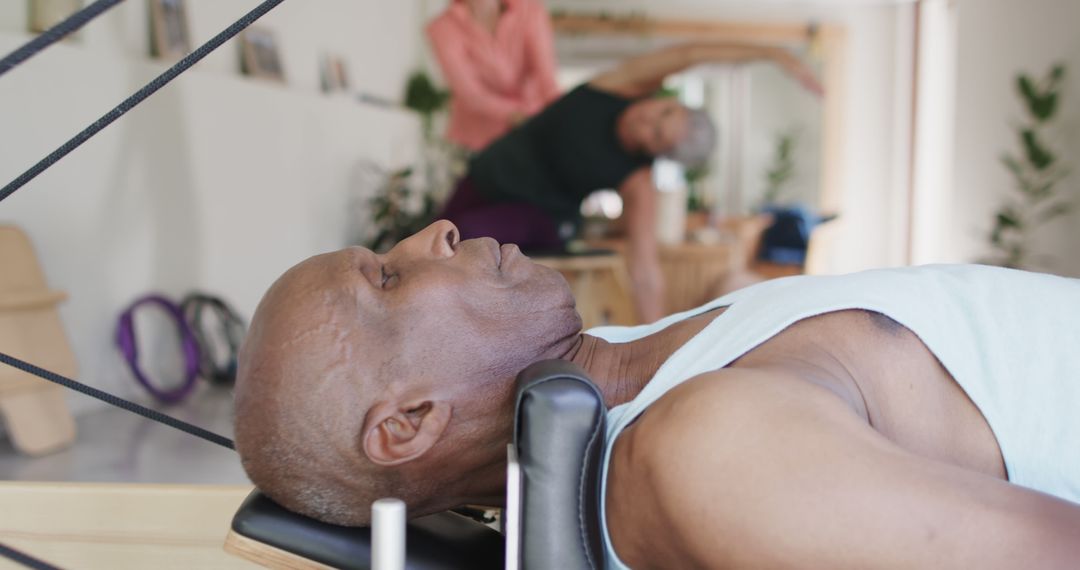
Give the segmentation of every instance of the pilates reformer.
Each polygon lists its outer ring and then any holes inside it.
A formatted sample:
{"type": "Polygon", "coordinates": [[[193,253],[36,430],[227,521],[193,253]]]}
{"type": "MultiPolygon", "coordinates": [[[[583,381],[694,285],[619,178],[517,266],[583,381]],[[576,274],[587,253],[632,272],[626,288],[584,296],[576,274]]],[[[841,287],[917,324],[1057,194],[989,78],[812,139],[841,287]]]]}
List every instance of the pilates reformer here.
{"type": "MultiPolygon", "coordinates": [[[[605,408],[601,394],[578,367],[565,361],[547,361],[534,364],[519,374],[513,443],[508,446],[507,502],[502,517],[502,532],[455,512],[440,513],[407,522],[401,502],[376,501],[373,529],[332,526],[288,511],[256,490],[245,500],[234,517],[223,547],[229,552],[272,568],[348,568],[419,569],[598,569],[604,567],[599,518],[600,464],[605,436],[605,408]]],[[[1,189],[2,201],[285,0],[264,0],[246,15],[188,55],[1,189]]],[[[233,450],[233,441],[0,352],[0,363],[98,399],[233,450]]],[[[1,76],[124,0],[96,0],[0,60],[1,76]]],[[[51,569],[55,566],[1,544],[0,555],[32,568],[51,569]]]]}

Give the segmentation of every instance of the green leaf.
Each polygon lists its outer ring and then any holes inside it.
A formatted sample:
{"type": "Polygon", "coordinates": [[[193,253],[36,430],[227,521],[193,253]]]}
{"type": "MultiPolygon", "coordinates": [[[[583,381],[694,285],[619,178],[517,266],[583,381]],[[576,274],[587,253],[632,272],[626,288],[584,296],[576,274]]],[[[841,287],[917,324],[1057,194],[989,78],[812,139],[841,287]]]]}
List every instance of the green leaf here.
{"type": "Polygon", "coordinates": [[[1022,74],[1017,77],[1017,87],[1031,115],[1040,123],[1048,121],[1056,112],[1058,101],[1058,96],[1054,84],[1050,85],[1045,92],[1040,92],[1028,75],[1022,74]]]}
{"type": "Polygon", "coordinates": [[[1005,209],[999,211],[996,217],[997,224],[1002,228],[1021,228],[1022,226],[1019,215],[1014,211],[1010,209],[1005,209]]]}
{"type": "Polygon", "coordinates": [[[1058,103],[1058,94],[1055,92],[1051,92],[1043,96],[1032,102],[1031,109],[1032,115],[1041,123],[1049,121],[1056,112],[1058,103]]]}
{"type": "Polygon", "coordinates": [[[1002,228],[998,224],[991,233],[990,238],[991,244],[996,247],[1000,247],[1003,243],[1002,232],[1002,228]]]}
{"type": "Polygon", "coordinates": [[[1009,154],[1003,154],[999,159],[1002,165],[1003,165],[1012,173],[1015,178],[1022,180],[1024,177],[1024,170],[1023,166],[1017,158],[1009,154]]]}
{"type": "Polygon", "coordinates": [[[449,92],[436,87],[426,72],[420,70],[411,74],[407,81],[404,99],[404,106],[422,115],[428,116],[442,109],[449,99],[449,92]]]}
{"type": "Polygon", "coordinates": [[[1049,197],[1052,193],[1055,182],[1045,182],[1041,184],[1030,185],[1026,184],[1021,187],[1024,192],[1031,197],[1034,202],[1038,202],[1049,197]]]}
{"type": "Polygon", "coordinates": [[[666,86],[662,86],[653,93],[653,98],[668,98],[677,99],[680,94],[678,90],[674,88],[666,86]]]}
{"type": "Polygon", "coordinates": [[[1072,204],[1067,202],[1060,202],[1050,206],[1038,215],[1037,217],[1040,222],[1047,222],[1055,218],[1068,213],[1072,210],[1072,204]]]}
{"type": "Polygon", "coordinates": [[[1042,145],[1038,139],[1036,132],[1031,129],[1025,129],[1021,131],[1021,138],[1025,151],[1028,160],[1036,170],[1040,171],[1044,170],[1053,164],[1056,158],[1053,154],[1042,145]]]}
{"type": "Polygon", "coordinates": [[[1050,77],[1053,83],[1057,83],[1063,80],[1065,76],[1065,66],[1060,63],[1056,63],[1053,67],[1050,73],[1050,77]]]}
{"type": "Polygon", "coordinates": [[[1039,97],[1039,95],[1036,91],[1035,87],[1030,77],[1025,74],[1021,74],[1017,76],[1017,89],[1025,100],[1027,102],[1033,101],[1039,97]]]}

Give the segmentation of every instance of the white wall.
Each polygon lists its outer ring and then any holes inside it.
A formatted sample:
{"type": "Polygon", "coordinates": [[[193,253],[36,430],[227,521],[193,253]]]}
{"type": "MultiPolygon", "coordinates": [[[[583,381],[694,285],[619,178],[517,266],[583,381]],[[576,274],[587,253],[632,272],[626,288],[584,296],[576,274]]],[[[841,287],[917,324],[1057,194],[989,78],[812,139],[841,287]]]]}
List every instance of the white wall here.
{"type": "Polygon", "coordinates": [[[757,63],[747,66],[746,129],[742,154],[743,162],[741,187],[743,195],[739,201],[745,209],[760,206],[767,184],[765,172],[773,166],[779,135],[791,132],[796,134],[793,156],[795,167],[791,178],[784,186],[778,198],[780,203],[788,204],[799,203],[813,207],[819,201],[822,164],[822,134],[823,105],[818,97],[797,84],[775,65],[757,63]]]}
{"type": "MultiPolygon", "coordinates": [[[[288,81],[286,87],[239,76],[237,45],[230,43],[0,205],[0,222],[23,226],[35,243],[51,286],[70,292],[61,312],[80,364],[82,380],[122,395],[141,397],[113,347],[113,327],[118,312],[139,294],[157,289],[175,297],[195,288],[221,294],[249,316],[267,285],[287,267],[309,255],[346,246],[347,202],[355,189],[354,171],[358,160],[369,159],[386,166],[400,166],[414,158],[419,126],[410,114],[357,104],[344,95],[329,97],[318,92],[318,56],[326,50],[345,57],[354,87],[396,99],[417,59],[419,18],[413,2],[323,0],[316,2],[287,1],[259,24],[277,31],[288,81]]],[[[4,184],[165,68],[165,64],[147,59],[146,2],[125,2],[83,31],[80,39],[54,48],[0,79],[0,176],[4,184]]],[[[255,4],[246,0],[188,0],[188,12],[196,45],[209,38],[255,4]]],[[[25,41],[25,2],[3,2],[0,8],[0,51],[6,53],[25,41]]],[[[87,399],[72,398],[75,409],[87,409],[87,399]]]]}
{"type": "Polygon", "coordinates": [[[896,210],[903,205],[907,190],[903,174],[909,167],[906,160],[907,132],[902,128],[908,121],[896,117],[910,106],[910,84],[902,69],[908,49],[907,29],[898,25],[910,6],[881,3],[841,3],[694,2],[687,0],[662,4],[645,0],[549,0],[549,6],[569,10],[605,10],[613,13],[639,11],[655,16],[721,19],[736,21],[771,21],[836,23],[844,26],[848,32],[846,89],[841,95],[846,103],[843,136],[845,166],[839,191],[842,217],[823,267],[830,272],[844,272],[903,263],[905,217],[896,210]]]}
{"type": "Polygon", "coordinates": [[[1038,251],[1055,257],[1048,270],[1080,277],[1080,178],[1080,96],[1080,35],[1076,32],[1080,17],[1080,2],[1072,0],[960,0],[959,7],[955,188],[951,210],[955,213],[945,230],[950,237],[943,245],[942,257],[955,261],[973,261],[985,252],[986,235],[991,226],[993,212],[1011,189],[1012,178],[998,161],[1003,152],[1018,149],[1013,127],[1022,116],[1022,107],[1014,86],[1014,77],[1019,70],[1042,76],[1054,62],[1061,61],[1068,66],[1068,79],[1059,116],[1062,129],[1055,144],[1062,153],[1061,158],[1071,163],[1074,174],[1062,184],[1064,193],[1072,196],[1076,207],[1072,214],[1038,230],[1036,236],[1038,251]]]}

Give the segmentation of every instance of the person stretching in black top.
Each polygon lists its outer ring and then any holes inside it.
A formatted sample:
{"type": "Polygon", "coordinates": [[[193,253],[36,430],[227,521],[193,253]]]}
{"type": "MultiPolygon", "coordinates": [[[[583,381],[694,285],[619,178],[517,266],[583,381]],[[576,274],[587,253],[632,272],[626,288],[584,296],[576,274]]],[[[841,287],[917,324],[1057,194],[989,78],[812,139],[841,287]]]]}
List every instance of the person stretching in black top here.
{"type": "Polygon", "coordinates": [[[459,227],[462,239],[491,237],[502,243],[514,243],[523,249],[560,250],[573,235],[580,220],[580,203],[593,190],[615,188],[623,198],[629,249],[628,262],[635,306],[641,321],[650,322],[663,315],[663,285],[655,232],[656,198],[651,165],[655,157],[667,157],[690,167],[702,165],[712,153],[716,137],[713,123],[703,111],[689,109],[672,98],[654,97],[666,77],[701,63],[771,61],[781,66],[805,87],[820,94],[821,88],[811,70],[787,50],[757,45],[698,43],[671,47],[634,58],[572,90],[537,115],[489,145],[470,160],[468,172],[458,184],[440,216],[459,227]]]}

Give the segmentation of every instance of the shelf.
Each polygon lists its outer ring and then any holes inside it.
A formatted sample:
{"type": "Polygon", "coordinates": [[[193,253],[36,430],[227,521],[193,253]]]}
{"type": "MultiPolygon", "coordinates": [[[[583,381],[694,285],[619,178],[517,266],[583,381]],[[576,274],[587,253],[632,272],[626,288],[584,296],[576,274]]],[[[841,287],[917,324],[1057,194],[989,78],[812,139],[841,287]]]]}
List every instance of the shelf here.
{"type": "MultiPolygon", "coordinates": [[[[363,101],[359,94],[337,92],[328,94],[318,90],[302,89],[285,82],[263,79],[244,75],[240,72],[238,60],[234,72],[212,67],[208,70],[205,59],[184,73],[184,77],[199,77],[211,81],[233,82],[249,86],[253,89],[270,93],[275,92],[324,102],[329,105],[350,106],[360,106],[409,117],[413,114],[406,109],[363,101]]],[[[113,65],[127,68],[139,76],[145,76],[147,81],[166,71],[175,62],[153,58],[149,56],[136,57],[119,50],[87,45],[75,40],[66,40],[51,46],[45,51],[20,65],[10,77],[17,77],[33,67],[43,58],[77,58],[84,65],[113,65]]],[[[0,53],[7,54],[34,38],[35,34],[0,31],[0,53]]],[[[220,50],[231,51],[228,44],[220,50]]],[[[376,99],[390,99],[380,96],[376,99]]]]}

